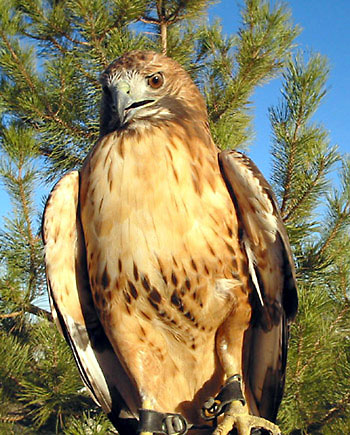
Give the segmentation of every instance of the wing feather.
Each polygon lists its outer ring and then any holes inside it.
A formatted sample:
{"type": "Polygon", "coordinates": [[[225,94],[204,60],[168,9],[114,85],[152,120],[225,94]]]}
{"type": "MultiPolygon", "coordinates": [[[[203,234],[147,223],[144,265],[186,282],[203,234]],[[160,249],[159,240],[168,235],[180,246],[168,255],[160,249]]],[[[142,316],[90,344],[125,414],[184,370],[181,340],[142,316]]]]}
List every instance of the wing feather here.
{"type": "Polygon", "coordinates": [[[45,258],[49,295],[53,317],[59,329],[72,349],[74,357],[83,381],[95,401],[109,416],[117,428],[125,424],[119,421],[120,415],[132,417],[123,397],[127,396],[128,405],[132,407],[132,413],[136,413],[138,405],[138,398],[130,397],[127,377],[107,338],[95,310],[90,289],[86,264],[85,245],[79,217],[79,174],[76,170],[64,176],[57,184],[51,193],[44,212],[42,232],[45,248],[45,258]]]}
{"type": "Polygon", "coordinates": [[[274,194],[266,180],[250,159],[236,151],[224,151],[219,154],[219,163],[221,172],[237,212],[242,246],[246,253],[251,281],[256,291],[251,297],[253,311],[251,325],[246,334],[244,344],[244,355],[245,379],[249,404],[253,412],[271,420],[275,419],[283,393],[288,339],[288,321],[292,320],[296,314],[298,302],[296,289],[295,268],[288,239],[274,194]]]}

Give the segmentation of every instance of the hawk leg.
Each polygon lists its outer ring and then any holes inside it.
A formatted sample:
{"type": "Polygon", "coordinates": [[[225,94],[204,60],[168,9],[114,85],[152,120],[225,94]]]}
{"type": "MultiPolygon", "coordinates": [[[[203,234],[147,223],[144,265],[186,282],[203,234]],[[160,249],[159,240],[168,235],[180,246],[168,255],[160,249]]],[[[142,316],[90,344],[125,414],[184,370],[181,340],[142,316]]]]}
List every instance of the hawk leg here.
{"type": "Polygon", "coordinates": [[[271,422],[262,418],[256,416],[250,415],[241,389],[241,381],[240,376],[236,375],[229,378],[226,384],[215,398],[210,398],[204,405],[202,412],[203,418],[209,420],[217,417],[224,411],[223,419],[213,433],[213,435],[228,435],[232,429],[236,428],[238,435],[250,435],[252,428],[262,428],[268,431],[273,435],[280,435],[281,433],[278,427],[271,422]]]}
{"type": "MultiPolygon", "coordinates": [[[[248,287],[248,285],[235,289],[236,304],[232,312],[218,332],[217,341],[217,352],[226,375],[227,383],[222,390],[226,390],[231,383],[232,396],[228,401],[226,396],[226,405],[220,409],[220,414],[224,414],[213,434],[214,435],[228,435],[232,429],[236,428],[238,435],[250,435],[251,428],[263,428],[269,431],[274,435],[279,435],[280,431],[278,427],[272,423],[262,418],[254,416],[249,414],[249,409],[243,394],[244,389],[241,382],[243,378],[243,344],[244,334],[249,326],[251,315],[251,306],[249,302],[249,293],[243,289],[248,287]]],[[[220,402],[221,391],[218,396],[220,402]]]]}

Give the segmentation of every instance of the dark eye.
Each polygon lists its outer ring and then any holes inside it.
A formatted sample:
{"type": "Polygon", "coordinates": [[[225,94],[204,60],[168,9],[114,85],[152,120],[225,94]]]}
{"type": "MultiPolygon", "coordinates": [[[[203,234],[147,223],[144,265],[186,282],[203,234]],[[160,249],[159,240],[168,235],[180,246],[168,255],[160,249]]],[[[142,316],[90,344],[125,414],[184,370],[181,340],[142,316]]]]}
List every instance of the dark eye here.
{"type": "Polygon", "coordinates": [[[155,73],[155,74],[149,77],[147,82],[149,86],[153,88],[154,89],[158,89],[163,85],[164,81],[164,79],[161,73],[155,73]]]}

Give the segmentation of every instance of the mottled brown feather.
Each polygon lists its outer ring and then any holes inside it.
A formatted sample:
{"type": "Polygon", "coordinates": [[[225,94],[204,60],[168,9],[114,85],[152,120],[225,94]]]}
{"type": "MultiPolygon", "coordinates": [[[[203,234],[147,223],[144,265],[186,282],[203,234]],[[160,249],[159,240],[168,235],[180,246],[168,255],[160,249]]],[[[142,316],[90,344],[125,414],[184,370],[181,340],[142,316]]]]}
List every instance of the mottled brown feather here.
{"type": "MultiPolygon", "coordinates": [[[[114,90],[120,81],[140,89],[143,100],[153,102],[118,128],[108,93],[104,93],[101,105],[101,137],[87,157],[80,172],[79,196],[70,216],[73,225],[81,219],[84,256],[89,259],[87,271],[94,309],[121,368],[115,376],[123,376],[124,388],[121,394],[130,410],[134,411],[138,397],[158,411],[182,413],[191,423],[202,423],[198,410],[206,399],[217,394],[226,377],[236,373],[243,374],[244,389],[250,411],[273,419],[279,404],[285,369],[286,317],[292,317],[296,310],[293,263],[287,237],[269,186],[250,161],[240,154],[221,154],[219,167],[218,152],[210,136],[205,102],[189,75],[173,60],[154,52],[133,51],[114,61],[101,76],[102,86],[114,90]],[[161,73],[165,84],[157,91],[147,88],[147,77],[155,73],[161,73]],[[275,360],[265,356],[272,348],[275,360]],[[241,186],[242,172],[248,176],[241,186]],[[262,210],[266,219],[257,219],[262,210]]],[[[57,220],[45,217],[44,222],[57,240],[63,235],[54,233],[57,220]]],[[[74,291],[69,290],[66,302],[61,301],[61,307],[74,305],[74,291]]],[[[67,265],[52,273],[58,283],[64,275],[67,265]]],[[[47,257],[48,277],[54,260],[47,257]]],[[[54,255],[63,258],[59,250],[54,250],[54,255]]],[[[67,288],[75,288],[71,280],[67,288]]]]}

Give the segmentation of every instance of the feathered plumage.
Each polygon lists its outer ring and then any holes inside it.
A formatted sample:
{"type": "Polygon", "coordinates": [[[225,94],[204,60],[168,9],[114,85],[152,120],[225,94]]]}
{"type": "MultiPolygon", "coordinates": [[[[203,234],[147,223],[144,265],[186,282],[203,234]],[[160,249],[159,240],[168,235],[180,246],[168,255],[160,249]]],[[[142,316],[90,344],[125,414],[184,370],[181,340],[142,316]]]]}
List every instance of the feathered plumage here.
{"type": "MultiPolygon", "coordinates": [[[[209,396],[216,396],[227,378],[236,374],[242,375],[242,390],[247,403],[242,412],[274,420],[281,400],[284,382],[288,335],[288,321],[294,317],[297,307],[294,267],[288,241],[273,193],[265,179],[249,159],[236,151],[218,152],[210,136],[204,100],[187,73],[174,61],[160,54],[136,51],[117,59],[102,75],[101,137],[87,157],[81,171],[68,173],[53,189],[45,210],[43,228],[48,283],[53,312],[66,339],[73,350],[82,378],[92,394],[122,433],[132,433],[141,407],[163,412],[181,413],[191,424],[204,424],[199,411],[209,396]]],[[[227,433],[228,411],[214,433],[227,433]]],[[[241,425],[235,418],[231,424],[241,425]]]]}

